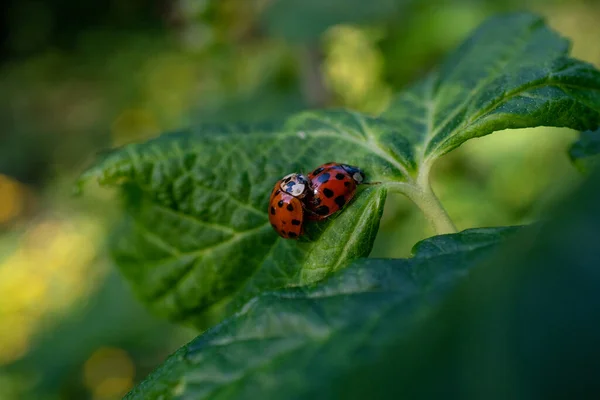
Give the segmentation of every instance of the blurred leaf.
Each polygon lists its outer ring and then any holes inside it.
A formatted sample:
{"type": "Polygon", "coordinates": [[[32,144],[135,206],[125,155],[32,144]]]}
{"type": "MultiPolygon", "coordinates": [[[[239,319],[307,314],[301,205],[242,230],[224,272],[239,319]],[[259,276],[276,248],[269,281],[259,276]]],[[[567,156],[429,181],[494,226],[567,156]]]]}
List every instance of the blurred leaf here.
{"type": "Polygon", "coordinates": [[[194,399],[257,398],[311,398],[318,391],[318,398],[336,398],[327,390],[340,376],[377,356],[387,343],[410,334],[414,325],[418,325],[445,296],[450,289],[467,274],[470,268],[493,251],[498,244],[517,231],[518,227],[467,230],[426,240],[416,246],[417,253],[410,259],[361,259],[316,286],[264,293],[248,302],[238,314],[200,336],[174,354],[127,397],[148,399],[181,397],[194,399]],[[388,329],[391,323],[399,329],[388,329]]]}
{"type": "Polygon", "coordinates": [[[369,1],[357,0],[273,0],[261,17],[271,35],[280,36],[293,41],[314,41],[331,26],[344,23],[363,23],[388,18],[398,12],[409,1],[403,0],[373,0],[369,1]]]}
{"type": "MultiPolygon", "coordinates": [[[[557,205],[555,218],[545,223],[536,235],[523,235],[500,249],[496,256],[474,269],[469,278],[464,280],[439,310],[429,315],[426,321],[407,337],[398,336],[392,345],[386,347],[376,362],[357,367],[353,372],[340,378],[334,398],[396,398],[428,399],[442,397],[448,399],[532,399],[595,398],[600,390],[600,347],[598,343],[600,331],[600,252],[597,247],[600,234],[600,170],[596,168],[589,178],[570,200],[557,205]]],[[[391,331],[404,332],[404,325],[399,321],[388,326],[391,331]]]]}
{"type": "Polygon", "coordinates": [[[303,118],[297,118],[285,125],[205,127],[176,134],[164,135],[147,143],[129,145],[104,156],[104,160],[83,174],[82,181],[96,177],[102,184],[123,184],[127,197],[127,217],[112,242],[113,256],[140,296],[158,312],[176,320],[191,320],[203,327],[202,314],[216,304],[216,315],[233,299],[235,304],[256,292],[316,281],[356,258],[368,255],[376,234],[386,195],[386,187],[380,184],[361,191],[347,210],[329,223],[308,227],[311,240],[301,243],[280,238],[268,223],[268,199],[274,183],[287,173],[335,159],[364,166],[367,172],[389,168],[385,161],[374,156],[368,147],[358,148],[352,147],[366,134],[352,114],[334,113],[331,120],[355,130],[352,136],[328,131],[322,127],[328,122],[310,114],[303,118]],[[353,127],[344,118],[356,122],[353,127]],[[347,154],[347,158],[340,159],[340,154],[347,154]]]}
{"type": "Polygon", "coordinates": [[[590,64],[566,57],[569,49],[569,43],[547,27],[541,18],[525,13],[491,18],[481,26],[435,71],[425,79],[399,95],[383,116],[393,119],[415,149],[417,163],[426,164],[456,148],[469,139],[486,135],[498,130],[542,126],[568,127],[579,130],[594,129],[600,124],[600,73],[590,64]]]}
{"type": "Polygon", "coordinates": [[[569,155],[571,159],[580,170],[585,171],[591,171],[595,165],[597,165],[600,158],[600,128],[594,131],[590,130],[581,132],[579,140],[572,145],[569,151],[569,155]]]}

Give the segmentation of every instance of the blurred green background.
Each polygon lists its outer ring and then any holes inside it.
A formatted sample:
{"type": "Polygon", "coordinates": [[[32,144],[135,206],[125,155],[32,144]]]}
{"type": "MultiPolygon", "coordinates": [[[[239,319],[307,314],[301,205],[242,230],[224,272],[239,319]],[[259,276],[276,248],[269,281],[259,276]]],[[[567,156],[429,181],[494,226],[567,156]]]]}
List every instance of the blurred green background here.
{"type": "MultiPolygon", "coordinates": [[[[0,5],[0,128],[0,399],[119,399],[167,356],[195,335],[192,329],[174,326],[151,315],[138,303],[106,254],[105,238],[118,214],[118,200],[112,192],[93,187],[83,199],[70,196],[73,179],[102,149],[140,140],[199,121],[253,121],[315,107],[348,107],[374,114],[385,108],[392,95],[433,67],[485,18],[502,11],[529,10],[544,15],[551,26],[573,41],[573,55],[600,66],[600,3],[595,1],[509,0],[472,1],[344,0],[188,0],[81,2],[70,0],[11,0],[0,5]]],[[[539,217],[547,206],[571,191],[582,179],[567,158],[566,149],[578,134],[570,130],[540,128],[505,132],[472,141],[441,160],[434,172],[434,188],[459,228],[527,223],[539,217]]],[[[408,256],[413,243],[433,233],[415,207],[403,198],[390,195],[372,256],[408,256]]]]}

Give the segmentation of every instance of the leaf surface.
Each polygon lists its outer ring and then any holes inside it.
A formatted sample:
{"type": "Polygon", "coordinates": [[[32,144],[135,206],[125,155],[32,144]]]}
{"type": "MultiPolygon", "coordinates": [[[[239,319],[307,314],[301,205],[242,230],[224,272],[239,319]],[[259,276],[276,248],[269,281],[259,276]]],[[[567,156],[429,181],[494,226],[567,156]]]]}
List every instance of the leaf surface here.
{"type": "MultiPolygon", "coordinates": [[[[201,130],[164,135],[145,143],[129,145],[110,153],[82,177],[82,181],[97,178],[102,184],[120,184],[125,195],[126,215],[120,227],[114,234],[111,247],[114,259],[141,297],[158,313],[175,320],[192,322],[202,326],[211,321],[203,321],[204,313],[219,315],[224,307],[233,307],[259,291],[313,282],[342,267],[349,261],[369,254],[377,231],[387,191],[383,184],[364,187],[343,212],[326,222],[307,226],[307,240],[297,241],[280,239],[268,222],[268,197],[275,182],[291,171],[306,170],[307,165],[315,167],[332,159],[367,166],[366,171],[379,171],[388,167],[387,161],[374,157],[367,147],[354,148],[354,138],[349,140],[315,126],[315,117],[309,116],[276,126],[207,127],[201,130]],[[353,154],[345,159],[339,154],[353,154]]],[[[349,134],[361,135],[365,133],[357,131],[349,134]]],[[[330,120],[340,119],[335,113],[330,120]]]]}
{"type": "Polygon", "coordinates": [[[261,398],[279,399],[302,398],[329,398],[328,387],[345,373],[376,358],[389,342],[407,335],[432,312],[452,288],[468,274],[471,267],[491,254],[498,244],[518,231],[519,227],[477,229],[425,240],[416,246],[417,252],[411,259],[361,259],[322,282],[309,287],[285,289],[261,294],[251,300],[234,316],[206,332],[178,351],[128,395],[127,399],[184,398],[204,399],[261,398]]]}
{"type": "Polygon", "coordinates": [[[594,129],[600,124],[600,74],[592,65],[568,57],[569,42],[550,29],[540,17],[526,13],[491,18],[479,27],[465,42],[425,79],[399,94],[388,110],[382,115],[393,120],[409,140],[414,150],[416,163],[421,164],[433,161],[470,139],[483,136],[499,130],[543,126],[567,127],[579,130],[594,129]]]}
{"type": "MultiPolygon", "coordinates": [[[[521,234],[472,271],[468,279],[464,279],[438,309],[408,337],[399,335],[375,362],[357,366],[353,371],[330,385],[335,386],[333,398],[429,399],[434,398],[457,399],[594,398],[600,390],[600,347],[597,342],[600,334],[600,253],[598,246],[600,231],[600,170],[596,167],[570,199],[556,205],[552,218],[548,219],[539,230],[521,234]]],[[[404,328],[398,323],[389,327],[392,331],[404,328]]]]}

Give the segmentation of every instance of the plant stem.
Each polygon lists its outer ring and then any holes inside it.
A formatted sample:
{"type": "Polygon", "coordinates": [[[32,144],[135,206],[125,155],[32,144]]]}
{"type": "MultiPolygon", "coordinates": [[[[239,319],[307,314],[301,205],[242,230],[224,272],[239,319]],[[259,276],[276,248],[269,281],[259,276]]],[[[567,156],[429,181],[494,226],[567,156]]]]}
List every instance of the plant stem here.
{"type": "Polygon", "coordinates": [[[418,179],[417,183],[391,182],[387,183],[390,188],[407,196],[419,207],[435,230],[437,234],[456,233],[457,230],[449,216],[436,196],[428,182],[424,182],[418,179]]]}
{"type": "Polygon", "coordinates": [[[457,230],[453,222],[433,191],[430,185],[427,185],[417,192],[417,197],[413,200],[424,213],[426,217],[435,230],[437,234],[456,233],[457,230]]]}

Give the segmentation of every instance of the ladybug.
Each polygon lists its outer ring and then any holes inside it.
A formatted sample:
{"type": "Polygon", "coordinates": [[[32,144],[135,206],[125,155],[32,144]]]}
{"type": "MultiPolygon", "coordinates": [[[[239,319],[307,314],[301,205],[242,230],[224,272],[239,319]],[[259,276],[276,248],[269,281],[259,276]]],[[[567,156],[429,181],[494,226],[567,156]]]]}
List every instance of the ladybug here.
{"type": "Polygon", "coordinates": [[[357,167],[345,164],[331,162],[322,165],[307,175],[310,182],[310,190],[305,200],[305,204],[308,211],[307,218],[311,220],[323,220],[343,208],[354,196],[358,185],[364,183],[365,175],[363,171],[357,167]]]}
{"type": "Polygon", "coordinates": [[[304,217],[304,205],[302,201],[309,192],[310,185],[308,179],[302,174],[293,173],[286,176],[276,183],[271,194],[269,204],[269,219],[272,226],[281,237],[295,239],[299,237],[304,233],[303,229],[304,217]]]}

